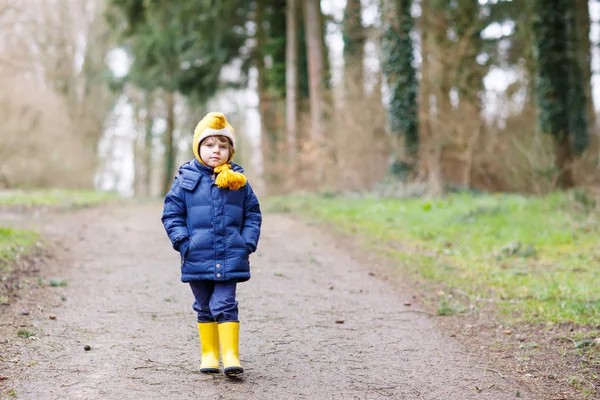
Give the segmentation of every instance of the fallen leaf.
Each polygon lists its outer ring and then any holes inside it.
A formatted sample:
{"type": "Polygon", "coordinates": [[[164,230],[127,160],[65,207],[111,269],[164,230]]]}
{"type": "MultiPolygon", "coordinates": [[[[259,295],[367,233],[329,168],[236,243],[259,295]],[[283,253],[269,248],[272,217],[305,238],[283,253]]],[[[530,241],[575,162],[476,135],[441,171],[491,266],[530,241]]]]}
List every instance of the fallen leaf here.
{"type": "Polygon", "coordinates": [[[345,321],[343,319],[339,319],[334,322],[337,324],[343,324],[345,321]]]}
{"type": "Polygon", "coordinates": [[[506,335],[510,335],[512,334],[512,330],[508,329],[507,329],[502,332],[506,335]]]}
{"type": "Polygon", "coordinates": [[[413,303],[409,301],[405,301],[403,304],[405,305],[403,306],[411,306],[412,304],[413,303]]]}
{"type": "Polygon", "coordinates": [[[51,320],[55,320],[56,318],[56,316],[54,315],[49,315],[49,319],[51,320]]]}

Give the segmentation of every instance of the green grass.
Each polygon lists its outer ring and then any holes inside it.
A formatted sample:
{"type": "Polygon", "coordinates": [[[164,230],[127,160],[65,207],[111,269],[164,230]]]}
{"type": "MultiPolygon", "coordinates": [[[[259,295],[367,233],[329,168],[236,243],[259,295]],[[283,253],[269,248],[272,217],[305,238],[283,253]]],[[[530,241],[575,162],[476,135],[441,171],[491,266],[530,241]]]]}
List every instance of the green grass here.
{"type": "MultiPolygon", "coordinates": [[[[307,195],[266,199],[263,203],[263,210],[305,213],[326,224],[332,224],[341,231],[356,235],[368,249],[402,261],[401,268],[415,279],[427,282],[433,290],[463,293],[469,301],[497,305],[499,310],[515,321],[593,324],[600,320],[600,276],[597,272],[597,266],[600,261],[600,226],[593,202],[580,192],[550,194],[544,197],[528,197],[516,195],[452,194],[440,199],[340,198],[329,196],[307,195]]],[[[438,306],[438,312],[447,315],[466,308],[454,303],[455,297],[438,306]]]]}
{"type": "Polygon", "coordinates": [[[17,330],[17,335],[24,338],[28,338],[36,336],[36,333],[31,331],[25,330],[19,330],[18,332],[17,330]]]}
{"type": "Polygon", "coordinates": [[[58,281],[54,279],[50,279],[48,283],[50,287],[67,287],[68,285],[67,281],[58,281]]]}
{"type": "MultiPolygon", "coordinates": [[[[8,190],[0,191],[0,207],[55,207],[61,209],[71,209],[89,206],[117,198],[116,194],[82,190],[46,189],[41,190],[8,190]]],[[[13,262],[19,258],[33,254],[40,240],[40,236],[36,232],[9,228],[0,226],[0,277],[6,277],[12,272],[13,262]]]]}
{"type": "Polygon", "coordinates": [[[0,191],[0,206],[7,206],[30,207],[41,206],[67,208],[76,208],[94,205],[109,200],[118,198],[117,194],[106,192],[99,192],[91,190],[77,190],[55,189],[45,189],[41,190],[12,190],[0,191]]]}
{"type": "Polygon", "coordinates": [[[33,253],[40,242],[40,237],[38,233],[26,230],[20,230],[2,227],[0,227],[0,275],[4,276],[10,272],[10,268],[11,262],[21,257],[29,255],[33,253]]]}

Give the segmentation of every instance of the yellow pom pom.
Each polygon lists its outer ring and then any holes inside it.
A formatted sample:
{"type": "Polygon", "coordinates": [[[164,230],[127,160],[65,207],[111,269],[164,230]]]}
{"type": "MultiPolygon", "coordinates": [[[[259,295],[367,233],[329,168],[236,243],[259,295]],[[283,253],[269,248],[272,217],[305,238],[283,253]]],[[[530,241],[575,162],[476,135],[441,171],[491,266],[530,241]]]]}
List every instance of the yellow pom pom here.
{"type": "Polygon", "coordinates": [[[238,190],[246,185],[247,179],[243,174],[232,170],[230,164],[224,164],[213,169],[217,176],[215,182],[219,188],[227,188],[231,190],[238,190]]]}
{"type": "Polygon", "coordinates": [[[218,130],[225,128],[227,126],[225,117],[223,114],[219,113],[211,113],[212,118],[213,118],[208,125],[208,127],[213,129],[218,130]]]}

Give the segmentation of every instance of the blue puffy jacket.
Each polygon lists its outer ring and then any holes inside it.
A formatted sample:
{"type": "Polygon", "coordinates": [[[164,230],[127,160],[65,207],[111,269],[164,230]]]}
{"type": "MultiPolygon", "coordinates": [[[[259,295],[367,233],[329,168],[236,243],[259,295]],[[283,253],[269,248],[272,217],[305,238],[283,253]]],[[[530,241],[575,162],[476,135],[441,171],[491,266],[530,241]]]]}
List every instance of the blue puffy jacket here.
{"type": "MultiPolygon", "coordinates": [[[[209,280],[222,281],[229,280],[246,281],[250,279],[249,254],[257,249],[262,219],[259,203],[252,189],[248,183],[239,190],[230,190],[217,187],[213,178],[213,169],[200,163],[195,159],[181,166],[178,174],[165,198],[162,222],[175,250],[181,253],[181,281],[186,282],[196,280],[209,280]]],[[[243,172],[243,168],[231,162],[233,171],[243,172]]]]}

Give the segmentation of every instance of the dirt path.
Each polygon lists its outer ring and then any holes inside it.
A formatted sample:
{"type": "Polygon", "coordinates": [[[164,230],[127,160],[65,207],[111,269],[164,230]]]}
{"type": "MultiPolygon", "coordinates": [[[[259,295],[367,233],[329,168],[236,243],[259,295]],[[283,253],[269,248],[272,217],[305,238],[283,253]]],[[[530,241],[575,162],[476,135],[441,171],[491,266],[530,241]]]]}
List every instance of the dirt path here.
{"type": "Polygon", "coordinates": [[[459,344],[437,331],[427,315],[402,305],[406,294],[390,283],[369,275],[370,268],[352,259],[332,238],[286,215],[266,215],[259,251],[251,258],[253,278],[239,287],[241,330],[240,356],[247,372],[240,380],[231,380],[222,375],[208,376],[199,373],[199,347],[190,288],[179,281],[179,256],[171,249],[160,222],[161,204],[151,203],[85,210],[66,215],[47,227],[46,233],[57,239],[62,238],[67,260],[51,272],[68,281],[68,287],[48,288],[51,297],[23,300],[30,307],[29,315],[12,314],[2,325],[20,326],[38,332],[36,341],[14,336],[0,345],[13,354],[0,358],[5,383],[19,399],[382,399],[514,399],[518,391],[521,398],[532,399],[522,389],[486,368],[485,363],[467,354],[459,344]]]}

